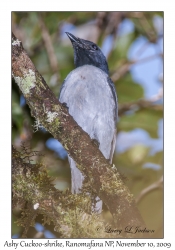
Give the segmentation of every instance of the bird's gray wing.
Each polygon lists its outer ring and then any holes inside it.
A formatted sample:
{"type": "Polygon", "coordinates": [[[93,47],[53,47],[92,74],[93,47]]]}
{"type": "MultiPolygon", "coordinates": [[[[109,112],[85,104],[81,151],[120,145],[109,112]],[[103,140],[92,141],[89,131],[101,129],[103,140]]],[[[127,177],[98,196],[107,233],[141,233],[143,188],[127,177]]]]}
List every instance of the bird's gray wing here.
{"type": "MultiPolygon", "coordinates": [[[[115,89],[114,83],[112,81],[110,77],[108,77],[107,80],[112,92],[113,98],[115,102],[114,115],[114,119],[117,124],[118,116],[118,104],[117,95],[115,89]]],[[[111,144],[110,158],[108,159],[110,159],[110,163],[112,163],[112,160],[115,149],[116,143],[116,139],[117,129],[114,130],[113,138],[111,144]]]]}
{"type": "Polygon", "coordinates": [[[115,101],[114,114],[114,118],[117,124],[118,116],[118,102],[117,93],[116,93],[114,84],[109,76],[107,79],[107,81],[111,89],[114,101],[115,101]]]}

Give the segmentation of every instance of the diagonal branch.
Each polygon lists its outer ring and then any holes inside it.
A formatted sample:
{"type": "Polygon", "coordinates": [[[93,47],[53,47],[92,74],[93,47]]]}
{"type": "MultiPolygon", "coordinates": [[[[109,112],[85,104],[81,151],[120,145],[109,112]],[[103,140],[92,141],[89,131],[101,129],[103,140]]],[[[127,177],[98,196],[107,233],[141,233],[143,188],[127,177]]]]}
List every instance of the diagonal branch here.
{"type": "MultiPolygon", "coordinates": [[[[124,228],[128,226],[133,227],[139,226],[145,229],[145,224],[138,210],[134,199],[127,186],[123,182],[119,173],[116,167],[112,167],[99,150],[97,146],[75,121],[69,114],[67,109],[57,99],[47,85],[43,78],[36,69],[32,62],[23,48],[21,42],[12,34],[12,71],[13,77],[23,94],[30,108],[32,117],[35,117],[38,123],[43,125],[54,137],[59,140],[67,151],[76,162],[77,166],[90,181],[93,191],[102,199],[109,209],[114,218],[115,225],[118,227],[124,228]]],[[[144,236],[140,233],[136,234],[126,233],[124,237],[148,237],[145,232],[144,236]]]]}
{"type": "Polygon", "coordinates": [[[137,109],[140,108],[138,109],[151,108],[153,110],[163,110],[163,106],[160,104],[155,104],[154,101],[156,101],[162,98],[158,95],[154,97],[153,96],[152,100],[147,100],[141,99],[137,101],[128,103],[120,104],[119,107],[118,112],[119,116],[123,115],[126,111],[137,109]]]}
{"type": "Polygon", "coordinates": [[[56,56],[54,50],[51,38],[47,28],[44,22],[43,18],[42,13],[39,13],[39,23],[41,30],[42,38],[44,42],[44,43],[47,53],[51,68],[52,72],[54,73],[58,73],[58,64],[56,56]]]}
{"type": "Polygon", "coordinates": [[[153,183],[147,187],[142,190],[136,198],[136,202],[139,203],[142,198],[150,192],[156,189],[162,188],[163,184],[163,175],[159,180],[153,183]]]}

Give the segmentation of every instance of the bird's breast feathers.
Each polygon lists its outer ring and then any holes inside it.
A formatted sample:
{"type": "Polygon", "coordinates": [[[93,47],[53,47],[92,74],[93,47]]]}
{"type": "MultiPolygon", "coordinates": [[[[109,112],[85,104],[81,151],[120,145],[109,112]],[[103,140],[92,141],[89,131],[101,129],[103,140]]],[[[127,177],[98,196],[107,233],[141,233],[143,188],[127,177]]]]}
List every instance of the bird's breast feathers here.
{"type": "Polygon", "coordinates": [[[77,108],[79,107],[81,110],[83,103],[85,105],[92,106],[94,111],[99,108],[100,111],[102,108],[113,109],[115,108],[115,102],[111,87],[108,81],[108,75],[100,69],[94,66],[89,65],[85,65],[77,68],[71,72],[69,74],[66,78],[62,87],[60,95],[60,102],[66,102],[68,107],[71,108],[71,104],[76,104],[77,108]]]}
{"type": "Polygon", "coordinates": [[[69,109],[69,113],[73,116],[74,120],[81,126],[84,131],[88,133],[91,137],[98,140],[101,145],[101,150],[106,157],[109,158],[111,148],[111,144],[113,140],[115,132],[115,123],[116,101],[112,92],[112,90],[108,81],[108,75],[100,69],[96,67],[89,65],[85,65],[77,68],[70,73],[65,80],[62,87],[59,99],[61,103],[66,103],[69,109]]]}

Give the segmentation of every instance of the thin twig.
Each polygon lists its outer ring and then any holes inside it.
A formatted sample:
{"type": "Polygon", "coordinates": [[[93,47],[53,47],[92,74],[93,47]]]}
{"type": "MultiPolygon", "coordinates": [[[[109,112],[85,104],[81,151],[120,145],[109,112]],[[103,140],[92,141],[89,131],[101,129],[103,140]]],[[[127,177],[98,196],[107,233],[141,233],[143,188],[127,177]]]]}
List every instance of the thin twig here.
{"type": "MultiPolygon", "coordinates": [[[[157,98],[155,95],[155,98],[150,100],[147,100],[141,99],[137,101],[128,103],[122,104],[119,105],[118,112],[119,116],[123,115],[126,111],[137,109],[140,108],[138,109],[147,108],[151,108],[153,110],[163,110],[163,106],[160,104],[154,104],[155,101],[159,100],[157,95],[157,98]]],[[[160,99],[163,97],[159,96],[160,99]]]]}
{"type": "Polygon", "coordinates": [[[49,60],[51,68],[53,72],[54,73],[58,73],[58,64],[56,56],[54,50],[51,38],[48,30],[44,22],[42,15],[42,12],[39,16],[39,22],[42,33],[42,36],[47,53],[49,60]]]}
{"type": "Polygon", "coordinates": [[[112,75],[111,78],[114,82],[118,80],[122,77],[129,71],[131,66],[137,63],[137,64],[139,63],[143,63],[147,61],[151,60],[158,57],[162,57],[164,55],[161,53],[159,54],[152,55],[141,59],[136,59],[129,61],[128,61],[123,64],[118,68],[117,69],[112,75]]]}
{"type": "Polygon", "coordinates": [[[150,185],[141,191],[140,193],[136,198],[136,203],[140,202],[141,199],[150,192],[156,189],[162,188],[163,180],[163,175],[158,181],[150,185]]]}

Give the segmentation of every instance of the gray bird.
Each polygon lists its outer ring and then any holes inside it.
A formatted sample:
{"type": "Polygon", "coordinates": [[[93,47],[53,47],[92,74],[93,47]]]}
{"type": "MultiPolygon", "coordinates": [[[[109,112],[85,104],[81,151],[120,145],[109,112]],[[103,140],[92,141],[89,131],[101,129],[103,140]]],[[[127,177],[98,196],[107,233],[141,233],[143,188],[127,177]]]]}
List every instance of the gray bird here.
{"type": "MultiPolygon", "coordinates": [[[[83,130],[88,133],[91,138],[98,141],[100,150],[106,159],[109,159],[111,164],[115,147],[116,137],[116,125],[118,113],[117,106],[117,97],[114,85],[112,81],[109,77],[108,65],[105,57],[99,47],[93,42],[78,38],[70,33],[66,32],[73,46],[74,52],[74,63],[77,68],[70,72],[64,81],[61,88],[59,100],[61,103],[65,103],[69,109],[69,113],[83,130]]],[[[76,166],[76,164],[72,158],[68,155],[71,171],[71,189],[72,193],[79,193],[83,183],[84,176],[76,166]]],[[[97,196],[97,200],[95,207],[95,212],[101,212],[102,208],[102,200],[101,202],[97,196]]]]}

